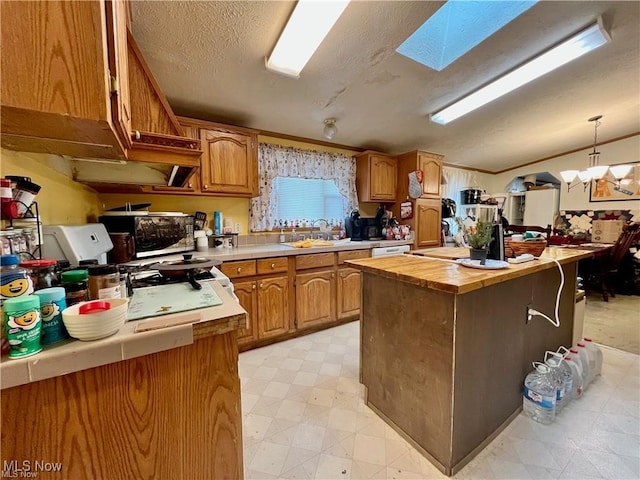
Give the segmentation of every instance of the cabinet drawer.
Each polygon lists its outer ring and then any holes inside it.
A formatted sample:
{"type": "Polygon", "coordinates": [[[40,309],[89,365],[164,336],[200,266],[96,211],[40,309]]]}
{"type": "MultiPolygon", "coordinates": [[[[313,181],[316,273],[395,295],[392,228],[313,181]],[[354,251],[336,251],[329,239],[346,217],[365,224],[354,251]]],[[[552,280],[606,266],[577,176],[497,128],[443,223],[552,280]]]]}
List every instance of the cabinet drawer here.
{"type": "Polygon", "coordinates": [[[306,269],[330,266],[334,265],[334,253],[324,253],[320,254],[300,255],[296,257],[296,270],[306,269]]]}
{"type": "Polygon", "coordinates": [[[235,278],[256,275],[256,260],[247,260],[245,261],[238,261],[224,262],[221,266],[221,271],[230,278],[235,278]]]}
{"type": "Polygon", "coordinates": [[[288,268],[288,257],[279,257],[277,258],[273,258],[261,259],[257,260],[257,273],[258,275],[274,273],[281,272],[287,272],[288,268]]]}
{"type": "Polygon", "coordinates": [[[351,251],[337,252],[338,264],[341,265],[347,260],[352,260],[370,257],[370,250],[354,250],[356,251],[351,251]]]}

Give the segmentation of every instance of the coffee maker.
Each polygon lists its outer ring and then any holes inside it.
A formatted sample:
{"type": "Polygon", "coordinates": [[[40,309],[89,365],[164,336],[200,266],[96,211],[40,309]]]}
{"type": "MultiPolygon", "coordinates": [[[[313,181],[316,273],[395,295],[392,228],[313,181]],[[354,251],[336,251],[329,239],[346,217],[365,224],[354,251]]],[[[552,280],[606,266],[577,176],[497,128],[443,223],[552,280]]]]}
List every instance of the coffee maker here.
{"type": "Polygon", "coordinates": [[[353,241],[374,240],[382,240],[380,220],[376,217],[361,217],[358,210],[353,210],[349,216],[345,218],[345,226],[346,236],[353,241]]]}

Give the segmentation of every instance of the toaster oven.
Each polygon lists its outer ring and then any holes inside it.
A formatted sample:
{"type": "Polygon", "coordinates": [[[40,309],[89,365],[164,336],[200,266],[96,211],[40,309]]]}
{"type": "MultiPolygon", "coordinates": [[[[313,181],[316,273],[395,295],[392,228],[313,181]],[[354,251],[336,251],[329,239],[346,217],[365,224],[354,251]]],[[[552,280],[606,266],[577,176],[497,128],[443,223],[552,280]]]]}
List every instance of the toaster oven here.
{"type": "Polygon", "coordinates": [[[133,258],[137,259],[169,254],[187,252],[195,250],[194,229],[194,217],[186,214],[171,212],[164,213],[160,212],[114,212],[99,217],[99,221],[104,224],[109,233],[129,233],[134,240],[135,253],[133,258]]]}

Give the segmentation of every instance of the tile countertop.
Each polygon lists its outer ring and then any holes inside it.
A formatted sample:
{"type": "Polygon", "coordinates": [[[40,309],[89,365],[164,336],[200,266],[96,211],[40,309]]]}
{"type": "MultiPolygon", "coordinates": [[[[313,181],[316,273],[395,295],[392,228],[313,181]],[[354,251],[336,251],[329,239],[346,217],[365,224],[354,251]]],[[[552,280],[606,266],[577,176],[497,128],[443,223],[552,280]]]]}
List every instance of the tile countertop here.
{"type": "MultiPolygon", "coordinates": [[[[272,244],[240,246],[236,248],[210,248],[206,251],[197,251],[187,252],[195,258],[209,258],[224,261],[231,261],[284,256],[288,256],[354,250],[370,249],[381,247],[391,247],[401,245],[413,245],[413,240],[399,240],[359,241],[340,240],[329,246],[322,246],[306,248],[296,248],[289,245],[276,243],[272,244]]],[[[179,254],[135,260],[125,265],[140,265],[166,261],[182,260],[183,256],[179,254]]]]}
{"type": "Polygon", "coordinates": [[[210,283],[222,301],[221,305],[135,321],[126,322],[115,335],[93,341],[81,341],[73,339],[46,347],[39,354],[19,359],[9,359],[4,355],[0,364],[0,388],[3,389],[130,359],[192,344],[199,338],[228,332],[246,325],[246,311],[226,291],[219,283],[214,281],[210,283]]]}

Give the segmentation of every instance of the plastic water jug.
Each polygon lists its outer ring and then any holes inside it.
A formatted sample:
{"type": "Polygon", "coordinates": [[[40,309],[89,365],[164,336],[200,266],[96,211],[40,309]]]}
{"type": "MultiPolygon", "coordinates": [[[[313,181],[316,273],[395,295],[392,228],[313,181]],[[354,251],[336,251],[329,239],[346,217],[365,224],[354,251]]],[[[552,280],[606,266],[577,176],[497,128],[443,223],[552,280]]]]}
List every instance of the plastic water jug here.
{"type": "Polygon", "coordinates": [[[595,358],[594,377],[601,375],[602,369],[603,359],[603,355],[601,350],[598,345],[593,342],[591,338],[584,337],[583,341],[588,351],[592,353],[595,358]]]}
{"type": "Polygon", "coordinates": [[[538,362],[533,362],[534,370],[528,374],[524,381],[523,402],[523,411],[528,416],[539,423],[548,424],[552,423],[555,417],[557,391],[555,383],[551,375],[551,369],[545,364],[538,362]]]}
{"type": "Polygon", "coordinates": [[[585,358],[588,363],[589,368],[588,371],[588,384],[591,384],[595,376],[596,366],[596,358],[594,354],[586,346],[585,342],[578,342],[575,347],[578,351],[581,356],[582,354],[584,359],[585,358]]]}
{"type": "MultiPolygon", "coordinates": [[[[564,386],[563,397],[561,403],[563,408],[572,400],[573,380],[573,374],[570,368],[564,363],[562,354],[548,350],[545,354],[545,364],[553,368],[562,381],[564,386]]],[[[556,407],[559,413],[558,407],[556,407]]]]}
{"type": "Polygon", "coordinates": [[[582,369],[583,386],[583,390],[587,391],[589,384],[589,364],[585,348],[580,349],[576,348],[571,348],[570,353],[573,359],[579,362],[582,369]]]}

